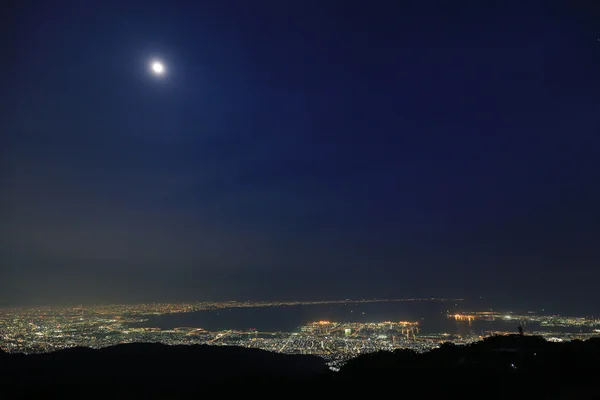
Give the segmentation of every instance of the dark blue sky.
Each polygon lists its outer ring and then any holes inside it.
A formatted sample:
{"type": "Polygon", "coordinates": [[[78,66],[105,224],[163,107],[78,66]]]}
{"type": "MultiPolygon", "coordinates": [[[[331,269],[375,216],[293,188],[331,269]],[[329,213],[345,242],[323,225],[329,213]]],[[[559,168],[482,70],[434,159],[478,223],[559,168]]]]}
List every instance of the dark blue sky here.
{"type": "Polygon", "coordinates": [[[9,12],[0,80],[1,180],[0,304],[177,300],[437,296],[499,296],[559,302],[582,301],[600,279],[600,11],[595,2],[575,1],[445,1],[218,1],[15,2],[9,12]],[[160,80],[149,73],[148,63],[155,56],[165,61],[168,71],[160,80]]]}

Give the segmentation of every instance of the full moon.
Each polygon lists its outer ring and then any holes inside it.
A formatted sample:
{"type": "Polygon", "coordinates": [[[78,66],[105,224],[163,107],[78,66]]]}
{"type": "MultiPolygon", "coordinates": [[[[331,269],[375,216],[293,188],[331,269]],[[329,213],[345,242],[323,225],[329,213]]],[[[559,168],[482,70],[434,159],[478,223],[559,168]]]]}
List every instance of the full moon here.
{"type": "Polygon", "coordinates": [[[156,75],[163,75],[165,72],[165,68],[163,64],[159,61],[153,61],[151,64],[151,68],[152,72],[156,75]]]}

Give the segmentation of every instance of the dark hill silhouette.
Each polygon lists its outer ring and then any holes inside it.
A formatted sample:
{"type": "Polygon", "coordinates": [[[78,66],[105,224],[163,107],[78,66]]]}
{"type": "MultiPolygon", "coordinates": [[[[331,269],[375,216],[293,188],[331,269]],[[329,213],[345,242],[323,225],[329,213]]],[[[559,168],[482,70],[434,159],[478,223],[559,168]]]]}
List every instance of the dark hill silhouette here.
{"type": "MultiPolygon", "coordinates": [[[[236,386],[252,387],[256,385],[269,386],[280,384],[292,385],[296,382],[329,373],[324,360],[314,356],[280,354],[257,349],[203,345],[183,346],[171,346],[160,344],[136,343],[119,345],[102,349],[72,348],[45,354],[4,354],[0,359],[0,378],[5,388],[9,388],[12,395],[23,390],[34,397],[47,398],[46,393],[53,393],[61,399],[66,394],[78,398],[78,394],[87,393],[86,398],[95,393],[100,397],[107,395],[113,398],[121,392],[138,397],[183,395],[189,393],[201,392],[216,386],[224,393],[234,390],[236,386]]],[[[0,399],[6,398],[0,392],[0,399]]]]}
{"type": "Polygon", "coordinates": [[[276,354],[259,350],[234,347],[206,346],[169,346],[157,344],[126,344],[98,350],[75,348],[46,354],[30,355],[0,353],[0,375],[7,397],[0,394],[0,398],[18,398],[22,394],[36,398],[137,398],[201,398],[214,391],[221,396],[267,397],[332,396],[371,396],[395,393],[396,399],[407,396],[423,398],[579,398],[592,399],[600,397],[600,339],[562,343],[550,343],[539,337],[520,335],[492,337],[468,346],[445,344],[438,349],[423,354],[402,350],[364,355],[349,361],[339,373],[328,372],[323,359],[310,356],[276,354]]]}
{"type": "Polygon", "coordinates": [[[494,395],[500,397],[507,396],[514,397],[515,392],[530,398],[561,398],[563,394],[573,396],[575,392],[583,390],[586,398],[600,398],[600,339],[555,343],[549,342],[540,337],[519,335],[491,337],[471,345],[459,346],[447,343],[435,350],[420,355],[408,350],[398,350],[393,353],[382,352],[365,355],[349,361],[335,379],[344,382],[349,382],[361,379],[381,389],[393,388],[399,377],[408,382],[423,382],[423,376],[430,377],[431,385],[421,388],[431,394],[461,393],[462,398],[473,392],[473,397],[494,395]]]}

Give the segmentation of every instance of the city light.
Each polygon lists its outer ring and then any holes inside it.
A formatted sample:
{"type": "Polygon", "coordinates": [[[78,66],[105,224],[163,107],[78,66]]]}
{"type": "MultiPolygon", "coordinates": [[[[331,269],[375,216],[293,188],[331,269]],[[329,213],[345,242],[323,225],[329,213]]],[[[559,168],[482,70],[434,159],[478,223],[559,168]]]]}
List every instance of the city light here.
{"type": "MultiPolygon", "coordinates": [[[[323,320],[307,323],[290,332],[264,331],[257,329],[211,331],[199,326],[164,329],[150,324],[152,318],[159,315],[175,314],[238,308],[287,307],[303,305],[357,305],[361,303],[416,301],[416,299],[387,300],[287,302],[204,302],[181,304],[155,303],[151,304],[87,306],[55,308],[51,307],[10,309],[0,309],[0,349],[10,352],[34,353],[47,352],[73,347],[99,348],[124,343],[145,342],[177,345],[188,344],[207,344],[219,346],[239,346],[293,354],[311,354],[325,358],[332,368],[338,368],[349,359],[359,355],[383,350],[408,349],[418,352],[430,351],[447,342],[463,345],[478,341],[487,336],[515,333],[514,321],[538,326],[540,330],[532,333],[555,342],[589,338],[600,334],[600,320],[591,318],[533,314],[503,314],[492,312],[461,312],[446,315],[468,329],[463,333],[423,331],[420,321],[391,321],[353,322],[323,320]],[[505,324],[511,330],[488,329],[484,331],[471,325],[477,323],[487,323],[495,321],[505,324]],[[567,333],[564,328],[573,328],[575,332],[567,333]],[[555,327],[559,328],[558,332],[551,329],[555,327]]],[[[448,299],[433,299],[441,302],[448,299]]]]}

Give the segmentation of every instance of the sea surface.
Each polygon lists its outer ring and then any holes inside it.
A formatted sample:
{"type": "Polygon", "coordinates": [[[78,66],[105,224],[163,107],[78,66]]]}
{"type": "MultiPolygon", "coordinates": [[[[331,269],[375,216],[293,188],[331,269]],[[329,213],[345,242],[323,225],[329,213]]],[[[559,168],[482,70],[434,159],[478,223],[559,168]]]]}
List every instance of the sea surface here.
{"type": "MultiPolygon", "coordinates": [[[[325,320],[335,322],[372,322],[395,321],[419,321],[420,333],[479,333],[484,330],[518,331],[519,321],[457,321],[447,317],[448,314],[463,311],[485,311],[491,309],[459,302],[439,301],[411,301],[407,302],[358,303],[326,305],[312,305],[269,307],[236,308],[154,316],[150,316],[145,325],[165,329],[184,327],[201,328],[212,331],[233,329],[242,330],[254,329],[265,332],[291,332],[298,331],[299,327],[311,322],[325,320]]],[[[531,329],[537,328],[531,325],[531,329]]]]}

